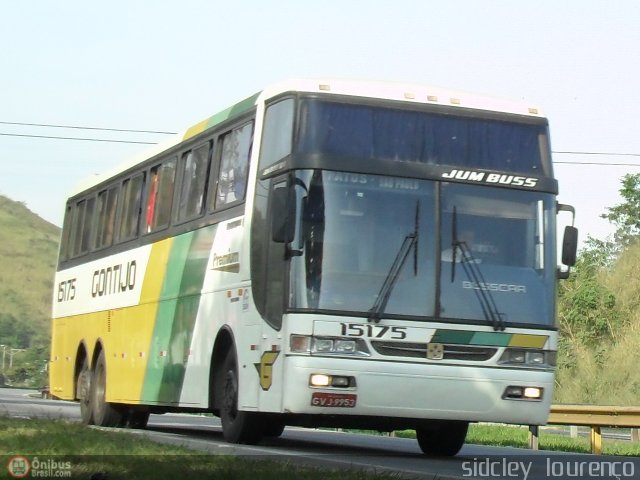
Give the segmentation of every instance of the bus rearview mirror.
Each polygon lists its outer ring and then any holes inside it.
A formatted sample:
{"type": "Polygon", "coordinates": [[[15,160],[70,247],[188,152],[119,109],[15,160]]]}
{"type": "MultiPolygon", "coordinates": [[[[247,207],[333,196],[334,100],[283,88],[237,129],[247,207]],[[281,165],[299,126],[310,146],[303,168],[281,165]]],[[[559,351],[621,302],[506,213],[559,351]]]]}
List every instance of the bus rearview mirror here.
{"type": "Polygon", "coordinates": [[[275,188],[272,192],[271,201],[271,228],[272,240],[277,243],[283,243],[287,244],[293,241],[295,233],[295,190],[284,186],[275,188]]]}
{"type": "Polygon", "coordinates": [[[562,264],[570,267],[575,265],[577,256],[578,229],[572,226],[566,226],[564,232],[562,248],[562,264]]]}

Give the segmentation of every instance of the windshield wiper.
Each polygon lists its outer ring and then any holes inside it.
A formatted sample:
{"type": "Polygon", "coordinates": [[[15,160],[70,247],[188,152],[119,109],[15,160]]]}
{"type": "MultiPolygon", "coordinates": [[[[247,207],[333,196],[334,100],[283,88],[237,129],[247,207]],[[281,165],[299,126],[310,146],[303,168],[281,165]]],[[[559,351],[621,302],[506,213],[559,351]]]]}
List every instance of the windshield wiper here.
{"type": "Polygon", "coordinates": [[[387,304],[396,282],[410,252],[414,247],[414,275],[417,276],[418,258],[418,242],[419,220],[420,205],[419,200],[416,203],[414,226],[414,231],[406,236],[387,274],[375,301],[369,312],[368,321],[378,323],[386,309],[387,304]]]}
{"type": "Polygon", "coordinates": [[[505,327],[503,319],[504,314],[499,312],[497,305],[491,291],[483,288],[487,283],[478,264],[477,260],[473,255],[466,241],[457,239],[457,215],[456,208],[454,205],[452,219],[452,259],[451,282],[453,283],[455,276],[456,253],[459,248],[461,255],[460,261],[467,277],[474,285],[474,291],[479,302],[485,319],[493,326],[494,331],[504,331],[505,327]]]}

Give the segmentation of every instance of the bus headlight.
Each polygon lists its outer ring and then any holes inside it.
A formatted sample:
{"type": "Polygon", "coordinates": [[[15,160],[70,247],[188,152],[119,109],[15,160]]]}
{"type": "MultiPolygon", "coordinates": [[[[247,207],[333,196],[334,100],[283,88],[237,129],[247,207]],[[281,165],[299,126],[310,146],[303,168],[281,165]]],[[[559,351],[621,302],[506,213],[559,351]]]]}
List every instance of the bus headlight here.
{"type": "Polygon", "coordinates": [[[526,349],[506,348],[499,360],[497,364],[525,367],[531,367],[546,368],[556,366],[556,352],[534,349],[526,349]]]}
{"type": "Polygon", "coordinates": [[[315,339],[315,340],[312,344],[316,352],[330,352],[334,351],[334,341],[331,339],[315,339]]]}
{"type": "Polygon", "coordinates": [[[331,376],[324,374],[312,374],[310,377],[310,386],[317,387],[323,387],[330,386],[332,382],[331,376]]]}
{"type": "Polygon", "coordinates": [[[542,400],[543,396],[544,389],[540,387],[522,386],[508,386],[505,390],[502,396],[502,399],[509,400],[519,400],[538,401],[542,400]]]}
{"type": "Polygon", "coordinates": [[[542,388],[534,387],[526,387],[524,390],[523,396],[526,400],[527,399],[537,400],[542,398],[542,393],[543,389],[542,388]]]}
{"type": "Polygon", "coordinates": [[[294,335],[290,335],[290,347],[291,353],[300,353],[324,355],[340,355],[369,356],[370,353],[364,340],[358,339],[331,337],[318,337],[303,335],[294,335]]]}
{"type": "Polygon", "coordinates": [[[533,365],[543,365],[547,362],[545,360],[545,356],[544,352],[528,352],[526,356],[526,363],[533,365]]]}
{"type": "Polygon", "coordinates": [[[325,388],[329,387],[338,388],[352,388],[356,387],[356,382],[354,377],[341,375],[317,374],[311,374],[309,380],[309,386],[315,388],[325,388]]]}
{"type": "Polygon", "coordinates": [[[356,340],[343,340],[337,339],[339,340],[335,340],[335,347],[334,347],[336,352],[348,353],[352,353],[356,351],[356,340]]]}

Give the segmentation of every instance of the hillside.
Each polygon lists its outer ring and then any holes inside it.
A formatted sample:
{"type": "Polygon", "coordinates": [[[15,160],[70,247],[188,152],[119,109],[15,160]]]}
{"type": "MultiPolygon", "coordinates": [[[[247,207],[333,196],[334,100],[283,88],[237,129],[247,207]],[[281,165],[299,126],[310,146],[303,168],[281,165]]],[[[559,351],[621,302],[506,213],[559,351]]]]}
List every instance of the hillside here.
{"type": "Polygon", "coordinates": [[[640,349],[640,278],[637,273],[640,262],[640,243],[635,243],[624,250],[612,265],[600,265],[592,252],[583,252],[577,268],[568,282],[561,286],[559,321],[562,334],[558,361],[559,365],[555,401],[559,403],[579,403],[601,405],[640,405],[640,370],[637,365],[637,353],[640,349]]]}
{"type": "MultiPolygon", "coordinates": [[[[27,348],[27,352],[16,354],[14,361],[14,368],[33,360],[43,364],[47,357],[49,337],[52,288],[60,231],[58,227],[44,220],[32,212],[22,203],[13,201],[0,194],[0,343],[8,348],[27,348]]],[[[13,376],[23,377],[25,372],[5,372],[7,377],[13,376]]]]}

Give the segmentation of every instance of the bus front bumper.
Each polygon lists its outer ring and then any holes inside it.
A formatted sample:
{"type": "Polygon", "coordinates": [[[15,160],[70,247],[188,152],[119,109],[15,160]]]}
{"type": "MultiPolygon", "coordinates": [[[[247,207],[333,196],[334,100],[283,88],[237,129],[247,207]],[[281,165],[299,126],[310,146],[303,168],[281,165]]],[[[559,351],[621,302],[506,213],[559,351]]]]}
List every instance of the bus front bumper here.
{"type": "Polygon", "coordinates": [[[374,361],[369,359],[330,358],[313,356],[287,356],[285,364],[285,385],[283,399],[283,413],[388,417],[495,422],[530,425],[544,425],[547,420],[553,394],[554,376],[552,371],[477,366],[374,361]],[[349,386],[332,387],[310,386],[311,375],[325,375],[331,378],[339,378],[349,386]],[[540,399],[528,399],[506,394],[516,392],[518,387],[540,389],[541,395],[540,399]]]}

